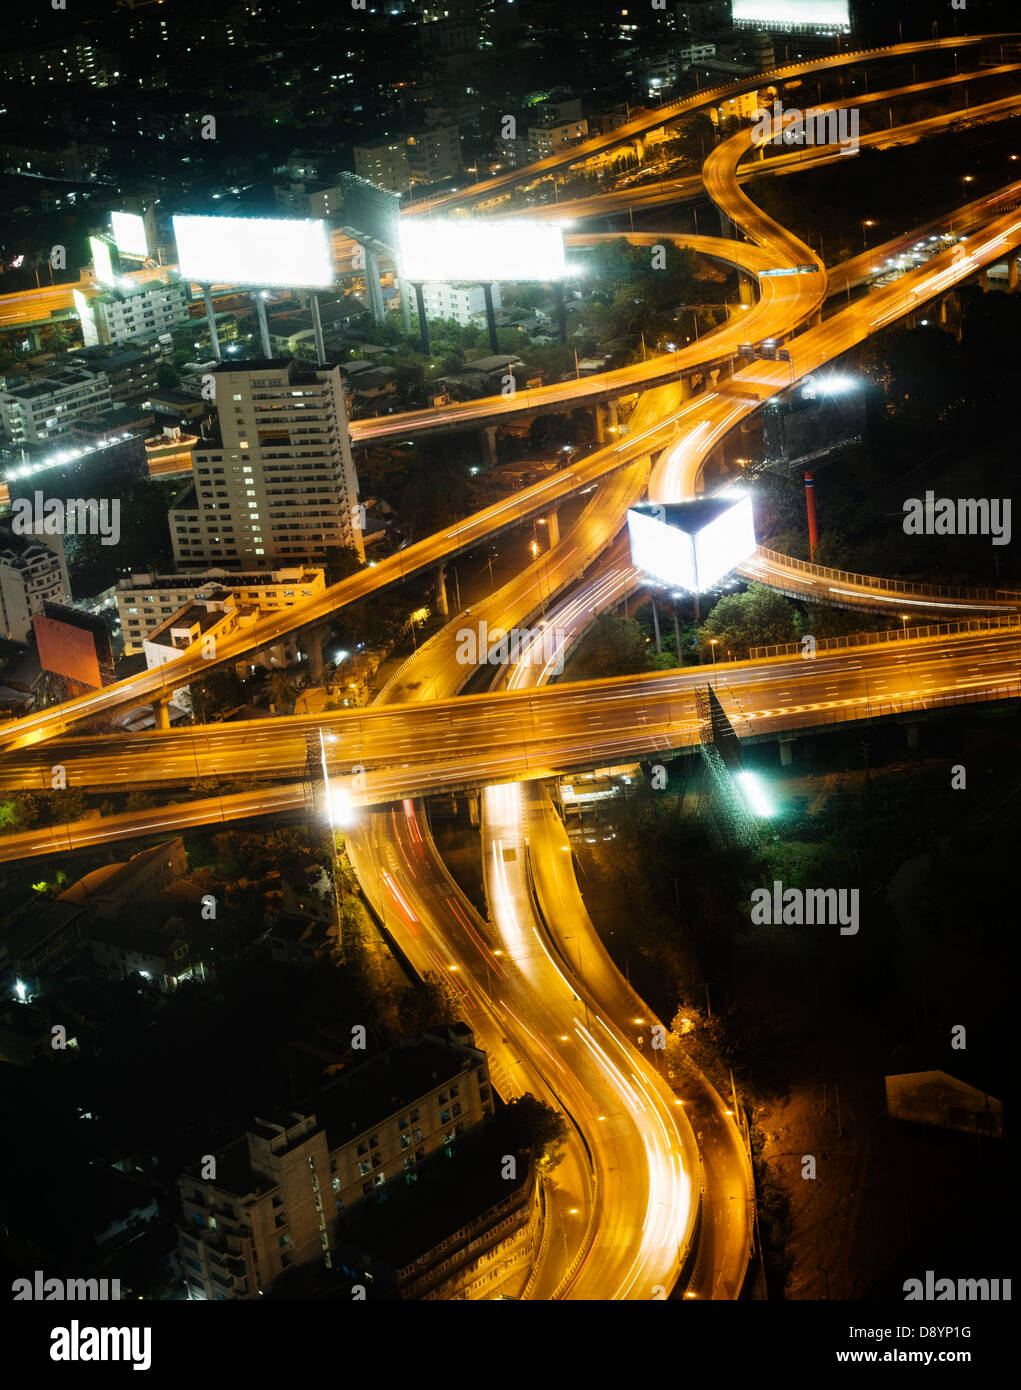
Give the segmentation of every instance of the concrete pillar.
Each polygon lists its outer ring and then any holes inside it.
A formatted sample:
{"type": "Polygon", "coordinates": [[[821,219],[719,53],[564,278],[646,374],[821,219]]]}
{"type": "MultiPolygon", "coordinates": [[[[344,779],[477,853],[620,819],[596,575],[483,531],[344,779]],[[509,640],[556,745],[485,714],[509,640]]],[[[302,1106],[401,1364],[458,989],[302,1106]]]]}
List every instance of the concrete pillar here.
{"type": "Polygon", "coordinates": [[[484,426],[479,429],[479,438],[483,461],[486,466],[494,467],[498,463],[498,459],[496,443],[498,426],[484,426]]]}
{"type": "Polygon", "coordinates": [[[608,426],[616,431],[619,427],[618,410],[618,404],[616,399],[610,399],[605,404],[608,420],[608,426]]]}
{"type": "Polygon", "coordinates": [[[1008,291],[1013,291],[1017,289],[1019,277],[1018,272],[1018,259],[1016,254],[1012,251],[1008,258],[1008,291]]]}
{"type": "Polygon", "coordinates": [[[746,274],[739,271],[738,276],[741,303],[750,306],[755,303],[755,297],[753,291],[753,280],[746,274]]]}
{"type": "Polygon", "coordinates": [[[549,547],[551,548],[559,543],[560,537],[558,514],[558,510],[553,510],[546,515],[546,523],[549,547]]]}
{"type": "Polygon", "coordinates": [[[596,442],[601,445],[607,443],[606,420],[604,409],[599,403],[595,403],[592,408],[595,431],[596,442]]]}
{"type": "Polygon", "coordinates": [[[214,358],[218,361],[222,360],[222,356],[215,323],[215,315],[210,286],[205,284],[202,288],[205,305],[207,322],[209,327],[214,358]]]}
{"type": "Polygon", "coordinates": [[[449,603],[445,581],[446,563],[440,563],[435,572],[435,599],[438,613],[445,618],[449,617],[449,603]]]}
{"type": "Polygon", "coordinates": [[[779,743],[780,765],[786,767],[791,766],[793,759],[792,751],[794,738],[781,738],[779,743]]]}
{"type": "Polygon", "coordinates": [[[156,728],[163,730],[170,730],[169,707],[170,702],[169,697],[165,700],[161,699],[155,702],[153,706],[156,728]]]}
{"type": "Polygon", "coordinates": [[[322,649],[323,641],[326,631],[325,626],[311,627],[304,628],[301,637],[301,648],[305,653],[309,666],[309,675],[313,681],[319,680],[323,673],[324,666],[322,649]]]}
{"type": "Polygon", "coordinates": [[[917,723],[910,723],[906,725],[907,746],[909,750],[918,749],[920,741],[920,725],[917,723]]]}
{"type": "Polygon", "coordinates": [[[984,294],[990,289],[988,269],[984,268],[979,275],[979,283],[984,294]]]}
{"type": "Polygon", "coordinates": [[[939,300],[938,307],[938,320],[941,325],[945,325],[947,321],[947,297],[945,296],[939,300]]]}

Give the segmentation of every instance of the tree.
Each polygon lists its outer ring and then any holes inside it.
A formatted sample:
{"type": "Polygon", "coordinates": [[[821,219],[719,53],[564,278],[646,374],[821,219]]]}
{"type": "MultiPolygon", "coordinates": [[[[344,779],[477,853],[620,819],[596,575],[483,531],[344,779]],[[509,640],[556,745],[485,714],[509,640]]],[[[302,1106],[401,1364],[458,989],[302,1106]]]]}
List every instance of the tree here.
{"type": "Polygon", "coordinates": [[[562,1147],[567,1138],[567,1127],[561,1116],[540,1101],[529,1091],[522,1096],[509,1102],[507,1108],[509,1118],[518,1122],[528,1135],[534,1155],[548,1172],[556,1167],[563,1158],[562,1147]]]}
{"type": "Polygon", "coordinates": [[[648,669],[648,644],[640,626],[635,620],[610,614],[599,615],[584,639],[579,652],[571,666],[571,679],[595,679],[604,677],[637,674],[648,669]]]}
{"type": "Polygon", "coordinates": [[[331,586],[359,571],[364,566],[353,546],[346,545],[326,546],[324,565],[326,584],[331,586]]]}
{"type": "Polygon", "coordinates": [[[290,706],[292,710],[298,694],[297,685],[292,675],[285,670],[273,670],[268,677],[266,684],[271,703],[274,707],[281,706],[290,706]]]}
{"type": "Polygon", "coordinates": [[[171,364],[164,362],[157,367],[156,376],[157,385],[164,389],[173,389],[180,385],[181,378],[179,374],[171,364]]]}
{"type": "Polygon", "coordinates": [[[747,658],[750,647],[773,645],[796,641],[801,633],[797,613],[790,602],[764,585],[752,581],[744,594],[727,595],[720,599],[698,631],[699,644],[708,653],[714,638],[724,653],[728,652],[736,659],[747,658]]]}

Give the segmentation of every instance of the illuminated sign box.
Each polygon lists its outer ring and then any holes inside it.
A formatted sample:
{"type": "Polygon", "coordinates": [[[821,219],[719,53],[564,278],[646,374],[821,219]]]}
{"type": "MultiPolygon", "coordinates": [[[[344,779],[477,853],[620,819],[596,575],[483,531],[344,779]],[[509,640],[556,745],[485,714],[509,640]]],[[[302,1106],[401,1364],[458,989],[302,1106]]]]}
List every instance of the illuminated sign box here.
{"type": "Polygon", "coordinates": [[[754,552],[757,547],[750,495],[703,499],[677,504],[642,503],[628,509],[627,517],[632,565],[669,586],[695,593],[707,590],[754,552]]]}
{"type": "Polygon", "coordinates": [[[844,32],[850,30],[848,0],[733,0],[732,14],[735,25],[752,25],[765,29],[825,29],[844,32]]]}
{"type": "Polygon", "coordinates": [[[111,213],[111,225],[113,238],[119,254],[132,258],[145,260],[149,256],[144,219],[138,214],[115,211],[111,213]]]}
{"type": "Polygon", "coordinates": [[[406,277],[412,281],[433,282],[550,281],[564,278],[567,273],[562,229],[554,224],[524,221],[404,218],[400,224],[401,260],[406,277]]]}
{"type": "Polygon", "coordinates": [[[251,218],[176,214],[172,219],[181,275],[200,284],[232,284],[265,287],[324,288],[334,283],[334,270],[327,226],[323,220],[251,218]]]}

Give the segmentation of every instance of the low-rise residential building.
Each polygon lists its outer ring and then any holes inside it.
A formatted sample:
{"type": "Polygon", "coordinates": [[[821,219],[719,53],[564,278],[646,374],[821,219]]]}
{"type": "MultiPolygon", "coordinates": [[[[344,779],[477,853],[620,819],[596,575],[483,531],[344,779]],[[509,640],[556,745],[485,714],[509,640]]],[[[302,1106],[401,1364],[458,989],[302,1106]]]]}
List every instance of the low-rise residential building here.
{"type": "Polygon", "coordinates": [[[388,1184],[417,1182],[417,1166],[433,1155],[455,1155],[461,1137],[494,1113],[485,1053],[475,1048],[470,1030],[461,1025],[424,1034],[347,1070],[291,1111],[256,1119],[246,1133],[214,1157],[216,1177],[202,1177],[199,1164],[178,1179],[182,1210],[179,1251],[190,1299],[256,1299],[287,1269],[318,1261],[332,1266],[333,1230],[337,1214],[367,1200],[386,1201],[388,1184]]]}
{"type": "Polygon", "coordinates": [[[124,287],[105,288],[90,298],[78,290],[73,291],[74,302],[82,325],[83,338],[86,346],[121,344],[133,340],[154,344],[161,334],[168,333],[189,319],[190,284],[174,272],[166,271],[166,281],[144,281],[124,287]]]}
{"type": "Polygon", "coordinates": [[[0,528],[0,634],[17,642],[27,642],[34,615],[43,613],[46,601],[58,602],[70,597],[70,585],[63,550],[63,538],[58,534],[41,537],[17,534],[6,528],[0,528]]]}
{"type": "Polygon", "coordinates": [[[245,572],[214,568],[191,574],[139,573],[118,582],[116,599],[126,655],[141,651],[145,640],[197,599],[216,590],[227,591],[239,607],[256,607],[262,614],[278,611],[321,594],[325,588],[325,573],[321,568],[295,566],[266,571],[245,572]]]}
{"type": "Polygon", "coordinates": [[[43,445],[69,433],[75,420],[109,409],[113,403],[109,381],[104,371],[77,366],[48,371],[46,375],[0,389],[0,430],[6,443],[13,447],[43,445]]]}
{"type": "MultiPolygon", "coordinates": [[[[481,284],[461,284],[445,282],[427,282],[422,285],[427,317],[431,319],[452,319],[464,327],[484,322],[486,314],[484,292],[481,284]]],[[[502,307],[499,283],[492,283],[492,293],[494,312],[502,307]]]]}
{"type": "Polygon", "coordinates": [[[549,157],[565,145],[585,139],[588,134],[588,122],[586,118],[580,118],[559,123],[528,127],[528,148],[531,161],[537,161],[549,157]]]}

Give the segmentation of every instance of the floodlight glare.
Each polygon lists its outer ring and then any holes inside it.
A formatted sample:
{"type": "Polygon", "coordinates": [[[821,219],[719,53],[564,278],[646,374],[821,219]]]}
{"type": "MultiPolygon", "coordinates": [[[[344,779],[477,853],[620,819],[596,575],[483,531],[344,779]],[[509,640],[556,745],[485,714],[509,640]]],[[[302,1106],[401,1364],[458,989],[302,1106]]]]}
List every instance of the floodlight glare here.
{"type": "Polygon", "coordinates": [[[202,284],[237,284],[263,287],[324,288],[333,284],[334,274],[327,224],[322,220],[176,215],[172,218],[181,275],[202,284]]]}
{"type": "Polygon", "coordinates": [[[743,770],[736,774],[736,779],[752,814],[761,818],[769,818],[775,814],[775,807],[767,795],[761,779],[753,771],[743,770]]]}
{"type": "Polygon", "coordinates": [[[405,276],[412,281],[460,281],[469,282],[506,281],[542,281],[562,279],[567,274],[562,229],[554,224],[524,221],[402,219],[400,226],[401,258],[405,276]]]}
{"type": "Polygon", "coordinates": [[[702,499],[678,504],[643,503],[628,509],[627,516],[632,564],[670,587],[696,593],[709,589],[754,551],[756,543],[750,495],[702,499]]]}

